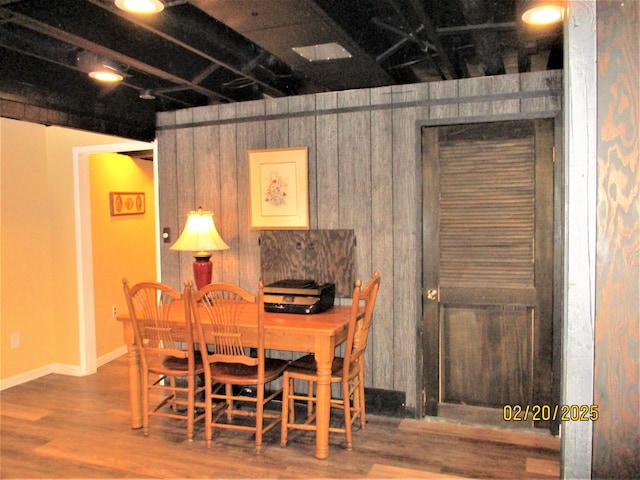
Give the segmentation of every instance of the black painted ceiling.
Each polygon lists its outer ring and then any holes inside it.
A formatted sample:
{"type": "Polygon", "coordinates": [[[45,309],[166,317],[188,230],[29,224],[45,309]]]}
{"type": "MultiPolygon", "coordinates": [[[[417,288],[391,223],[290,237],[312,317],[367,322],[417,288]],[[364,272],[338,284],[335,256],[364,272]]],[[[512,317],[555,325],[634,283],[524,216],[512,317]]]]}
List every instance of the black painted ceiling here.
{"type": "Polygon", "coordinates": [[[350,89],[562,68],[562,26],[558,25],[535,31],[517,21],[517,0],[165,0],[166,9],[154,17],[128,14],[115,7],[113,0],[0,0],[0,116],[77,128],[149,141],[155,137],[155,113],[196,106],[350,89]],[[88,77],[77,60],[88,53],[107,59],[125,71],[125,80],[117,85],[103,85],[88,77]],[[313,45],[336,41],[352,54],[350,59],[310,62],[294,52],[292,47],[313,45]],[[141,99],[140,93],[149,89],[155,99],[141,99]]]}

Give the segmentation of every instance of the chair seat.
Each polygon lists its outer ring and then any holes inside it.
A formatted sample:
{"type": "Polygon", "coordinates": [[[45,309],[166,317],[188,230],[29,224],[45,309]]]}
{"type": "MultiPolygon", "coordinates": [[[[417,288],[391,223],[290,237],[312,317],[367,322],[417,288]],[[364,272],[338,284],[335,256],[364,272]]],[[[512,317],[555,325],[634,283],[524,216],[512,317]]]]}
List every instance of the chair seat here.
{"type": "MultiPolygon", "coordinates": [[[[213,380],[220,383],[240,385],[258,385],[257,370],[257,366],[250,366],[238,363],[229,363],[217,362],[211,364],[211,375],[213,380]]],[[[281,376],[289,364],[289,361],[280,359],[266,358],[264,372],[265,382],[270,382],[281,376]]]]}
{"type": "MultiPolygon", "coordinates": [[[[170,356],[163,357],[161,362],[162,368],[170,370],[179,371],[188,371],[188,359],[170,356]]],[[[194,365],[196,370],[203,368],[202,358],[199,352],[195,352],[194,365]]]]}
{"type": "MultiPolygon", "coordinates": [[[[308,354],[291,362],[287,368],[287,372],[292,374],[309,375],[315,376],[317,372],[317,365],[313,354],[308,354]]],[[[331,373],[332,377],[340,378],[342,376],[344,359],[341,357],[335,357],[332,364],[331,373]]]]}

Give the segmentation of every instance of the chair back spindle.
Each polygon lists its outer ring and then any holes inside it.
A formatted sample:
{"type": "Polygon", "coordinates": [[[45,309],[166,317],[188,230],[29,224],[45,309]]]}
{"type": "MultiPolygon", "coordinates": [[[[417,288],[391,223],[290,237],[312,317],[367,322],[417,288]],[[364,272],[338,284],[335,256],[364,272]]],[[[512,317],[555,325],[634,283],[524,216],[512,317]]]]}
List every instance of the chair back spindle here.
{"type": "MultiPolygon", "coordinates": [[[[167,355],[182,358],[188,358],[186,349],[181,348],[181,343],[176,342],[174,335],[176,324],[169,321],[175,301],[182,299],[182,294],[164,284],[153,282],[143,282],[130,287],[124,283],[125,294],[130,314],[132,318],[136,337],[136,342],[143,351],[143,362],[146,356],[158,356],[167,355]]],[[[187,331],[186,342],[193,336],[187,331]]],[[[190,330],[190,324],[185,324],[185,329],[190,330]]]]}
{"type": "Polygon", "coordinates": [[[194,312],[200,340],[201,350],[209,363],[219,362],[238,363],[253,366],[258,365],[258,359],[249,356],[242,342],[242,338],[239,326],[239,319],[245,309],[252,308],[257,310],[256,297],[234,285],[225,283],[214,283],[207,286],[205,290],[201,290],[194,294],[193,308],[201,307],[201,311],[194,312]],[[207,337],[211,354],[207,349],[207,343],[202,341],[207,337]]]}
{"type": "Polygon", "coordinates": [[[344,356],[344,375],[347,376],[356,369],[363,367],[370,329],[373,317],[373,313],[379,287],[380,279],[378,271],[374,276],[367,284],[364,288],[361,288],[361,281],[357,279],[352,300],[351,322],[349,324],[349,329],[346,343],[347,347],[344,356]]]}

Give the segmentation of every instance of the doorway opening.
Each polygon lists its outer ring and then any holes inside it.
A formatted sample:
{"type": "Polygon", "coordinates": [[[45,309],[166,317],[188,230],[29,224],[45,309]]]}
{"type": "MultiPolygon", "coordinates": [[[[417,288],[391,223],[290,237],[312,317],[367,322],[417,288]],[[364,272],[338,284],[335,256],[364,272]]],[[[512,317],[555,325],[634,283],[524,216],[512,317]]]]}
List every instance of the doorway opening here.
{"type": "MultiPolygon", "coordinates": [[[[74,224],[76,244],[76,271],[78,298],[78,333],[80,357],[80,375],[86,375],[95,373],[98,366],[96,347],[93,265],[92,228],[89,165],[89,156],[98,153],[125,153],[130,156],[134,152],[153,152],[153,157],[157,158],[157,149],[156,142],[149,143],[133,141],[122,143],[76,147],[72,149],[73,161],[74,208],[74,224]]],[[[154,162],[154,198],[147,200],[155,203],[156,247],[156,270],[160,275],[159,240],[158,228],[159,223],[157,203],[158,194],[157,177],[157,162],[154,162]]]]}

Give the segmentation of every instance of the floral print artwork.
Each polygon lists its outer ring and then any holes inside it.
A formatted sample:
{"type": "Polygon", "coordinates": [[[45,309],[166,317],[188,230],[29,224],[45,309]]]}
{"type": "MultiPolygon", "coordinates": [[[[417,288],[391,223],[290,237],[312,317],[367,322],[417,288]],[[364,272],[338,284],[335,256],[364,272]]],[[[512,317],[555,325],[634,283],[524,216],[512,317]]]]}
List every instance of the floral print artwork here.
{"type": "Polygon", "coordinates": [[[309,229],[308,169],[308,147],[293,147],[258,150],[249,150],[249,223],[251,229],[309,229]]]}
{"type": "Polygon", "coordinates": [[[265,202],[266,202],[275,207],[285,205],[287,204],[287,184],[286,180],[276,172],[272,172],[270,175],[269,184],[265,193],[265,202]]]}

